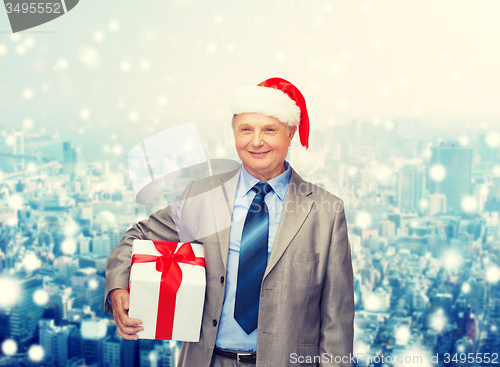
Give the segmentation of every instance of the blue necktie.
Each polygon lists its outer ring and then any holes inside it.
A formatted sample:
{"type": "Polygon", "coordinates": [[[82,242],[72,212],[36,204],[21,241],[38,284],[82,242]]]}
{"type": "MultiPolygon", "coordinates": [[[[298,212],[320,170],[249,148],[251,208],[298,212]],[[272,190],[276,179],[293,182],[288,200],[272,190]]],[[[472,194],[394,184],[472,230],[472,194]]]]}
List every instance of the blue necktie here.
{"type": "Polygon", "coordinates": [[[268,184],[264,182],[259,182],[252,189],[257,193],[251,204],[245,220],[241,240],[234,313],[234,318],[248,335],[257,328],[260,290],[263,277],[267,264],[268,246],[269,224],[269,215],[267,206],[264,200],[265,195],[271,191],[272,187],[268,184]]]}

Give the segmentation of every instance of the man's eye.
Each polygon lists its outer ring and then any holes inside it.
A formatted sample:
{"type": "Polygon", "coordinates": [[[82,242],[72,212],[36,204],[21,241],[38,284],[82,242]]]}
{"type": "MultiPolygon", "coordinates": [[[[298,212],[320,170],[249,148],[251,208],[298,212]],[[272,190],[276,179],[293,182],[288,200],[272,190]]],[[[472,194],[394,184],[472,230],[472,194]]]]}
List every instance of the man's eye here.
{"type": "Polygon", "coordinates": [[[274,131],[274,129],[270,128],[268,128],[267,131],[274,131]]]}

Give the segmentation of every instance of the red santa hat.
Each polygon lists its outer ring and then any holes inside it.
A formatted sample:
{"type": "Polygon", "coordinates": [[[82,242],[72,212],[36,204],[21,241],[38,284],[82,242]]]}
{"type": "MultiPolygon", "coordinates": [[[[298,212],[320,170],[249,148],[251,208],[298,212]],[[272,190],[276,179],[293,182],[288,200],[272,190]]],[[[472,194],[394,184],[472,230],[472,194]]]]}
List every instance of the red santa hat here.
{"type": "Polygon", "coordinates": [[[300,91],[291,83],[281,78],[276,77],[265,80],[256,86],[244,86],[236,89],[233,93],[230,100],[230,107],[231,113],[236,115],[242,113],[259,113],[273,117],[285,124],[292,127],[298,125],[300,141],[305,148],[308,148],[309,126],[309,120],[305,100],[300,91]]]}

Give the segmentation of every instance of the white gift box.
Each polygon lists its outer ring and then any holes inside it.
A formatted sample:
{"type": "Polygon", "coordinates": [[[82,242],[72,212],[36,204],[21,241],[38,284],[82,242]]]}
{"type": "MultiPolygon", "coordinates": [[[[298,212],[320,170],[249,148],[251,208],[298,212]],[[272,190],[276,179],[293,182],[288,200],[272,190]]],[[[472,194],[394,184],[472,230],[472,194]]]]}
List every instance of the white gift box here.
{"type": "Polygon", "coordinates": [[[199,244],[181,243],[176,244],[170,243],[170,248],[175,248],[172,263],[168,271],[163,273],[165,280],[175,291],[166,293],[164,288],[160,289],[160,285],[162,277],[162,272],[157,270],[157,258],[162,257],[169,263],[172,256],[164,256],[155,246],[167,241],[133,240],[132,253],[133,259],[142,259],[134,261],[131,267],[129,284],[130,288],[129,317],[141,320],[144,330],[137,333],[139,338],[150,339],[178,340],[182,341],[199,342],[206,285],[206,276],[204,264],[204,254],[203,245],[199,244]],[[183,256],[175,256],[186,252],[187,248],[181,249],[181,246],[190,246],[196,257],[196,265],[183,262],[183,256]],[[177,264],[181,271],[181,280],[176,294],[175,289],[178,282],[171,279],[172,273],[164,275],[170,271],[179,274],[178,270],[173,269],[177,264]],[[162,297],[161,309],[159,309],[160,297],[162,297]]]}

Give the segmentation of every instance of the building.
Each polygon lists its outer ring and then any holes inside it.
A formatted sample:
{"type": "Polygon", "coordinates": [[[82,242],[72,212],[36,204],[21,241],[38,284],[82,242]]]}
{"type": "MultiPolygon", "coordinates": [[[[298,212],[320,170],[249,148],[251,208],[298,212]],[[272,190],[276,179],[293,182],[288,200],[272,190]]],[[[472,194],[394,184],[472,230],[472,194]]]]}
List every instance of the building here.
{"type": "Polygon", "coordinates": [[[66,141],[64,142],[63,143],[63,168],[64,172],[70,175],[70,178],[74,178],[75,173],[75,169],[77,161],[77,153],[76,149],[70,141],[66,141]]]}
{"type": "Polygon", "coordinates": [[[438,146],[432,148],[432,156],[430,160],[431,170],[434,165],[441,164],[445,170],[445,177],[440,181],[432,179],[432,174],[429,182],[429,191],[431,194],[442,193],[446,195],[447,203],[447,211],[457,214],[462,212],[461,203],[462,199],[466,196],[471,195],[472,161],[472,149],[461,146],[458,142],[451,141],[449,142],[443,142],[438,146]]]}
{"type": "Polygon", "coordinates": [[[84,320],[81,324],[81,348],[82,356],[88,365],[95,363],[100,364],[103,359],[103,344],[107,333],[108,319],[101,319],[99,320],[84,320]]]}
{"type": "Polygon", "coordinates": [[[90,253],[90,247],[91,237],[86,237],[81,232],[77,238],[77,241],[80,255],[86,255],[90,253]]]}
{"type": "Polygon", "coordinates": [[[63,286],[55,292],[55,294],[51,297],[54,301],[55,305],[55,311],[54,320],[56,325],[62,325],[63,321],[67,319],[68,315],[68,310],[70,310],[72,306],[72,288],[63,286]]]}
{"type": "Polygon", "coordinates": [[[104,367],[122,367],[121,358],[121,338],[113,336],[109,336],[104,339],[103,344],[103,358],[102,362],[104,367]]]}
{"type": "Polygon", "coordinates": [[[108,257],[111,252],[110,247],[110,239],[107,233],[103,233],[105,234],[94,236],[93,240],[92,241],[92,253],[96,255],[99,255],[108,257]]]}
{"type": "Polygon", "coordinates": [[[0,309],[0,339],[10,338],[14,339],[21,348],[31,344],[37,337],[37,329],[38,323],[43,314],[44,308],[38,305],[34,302],[33,295],[36,291],[43,288],[42,278],[37,275],[19,280],[20,293],[20,297],[16,304],[12,307],[7,309],[3,308],[0,309]]]}
{"type": "Polygon", "coordinates": [[[80,268],[94,268],[97,272],[98,273],[103,273],[105,272],[108,260],[108,257],[95,254],[92,253],[85,256],[80,257],[79,260],[80,268]]]}
{"type": "Polygon", "coordinates": [[[437,193],[439,194],[429,194],[428,197],[429,204],[428,207],[428,215],[431,216],[442,213],[446,213],[447,206],[446,195],[437,193]]]}
{"type": "Polygon", "coordinates": [[[415,212],[421,210],[420,203],[424,196],[424,192],[426,188],[426,182],[425,184],[426,177],[425,166],[407,165],[402,168],[398,174],[397,183],[397,192],[396,199],[398,208],[405,212],[415,212]]]}
{"type": "Polygon", "coordinates": [[[54,366],[66,366],[68,359],[68,341],[70,329],[66,326],[62,327],[54,326],[54,320],[43,319],[39,321],[39,343],[45,351],[44,362],[49,363],[54,366]]]}
{"type": "Polygon", "coordinates": [[[68,342],[68,355],[70,359],[79,359],[82,357],[81,334],[81,332],[79,328],[75,325],[69,325],[68,327],[69,331],[68,342]]]}

